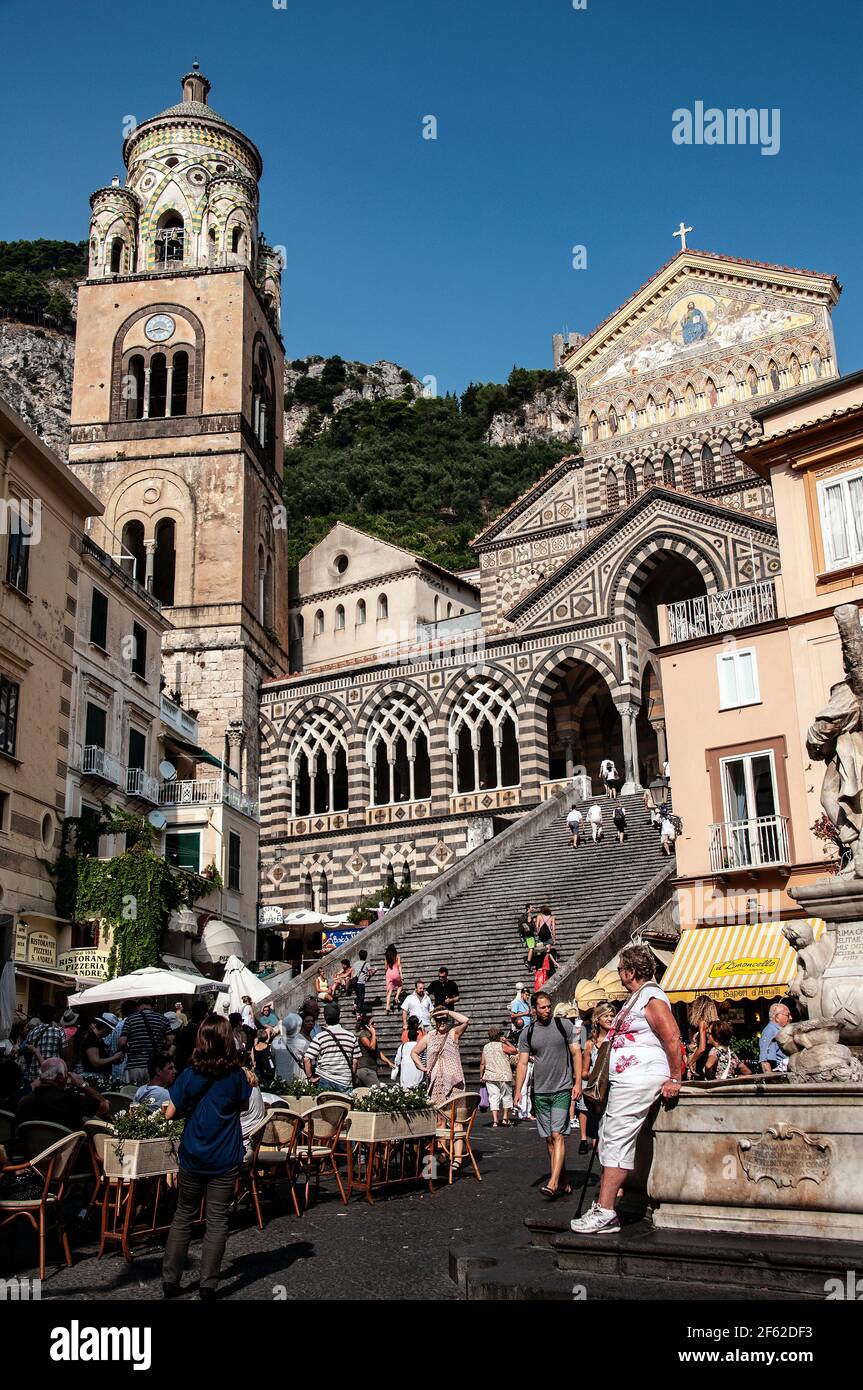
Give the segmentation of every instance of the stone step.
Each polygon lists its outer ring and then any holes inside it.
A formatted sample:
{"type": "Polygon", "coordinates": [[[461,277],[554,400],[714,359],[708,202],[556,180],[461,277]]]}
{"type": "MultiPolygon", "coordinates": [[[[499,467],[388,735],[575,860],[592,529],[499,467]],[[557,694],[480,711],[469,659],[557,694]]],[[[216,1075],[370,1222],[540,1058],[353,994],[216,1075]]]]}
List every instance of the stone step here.
{"type": "Polygon", "coordinates": [[[559,1270],[575,1278],[591,1275],[637,1281],[662,1279],[677,1285],[698,1283],[728,1286],[755,1296],[787,1295],[791,1297],[824,1299],[827,1280],[839,1278],[844,1284],[850,1256],[847,1242],[783,1237],[764,1238],[706,1231],[657,1230],[646,1220],[623,1226],[620,1233],[599,1236],[577,1235],[570,1230],[568,1220],[533,1217],[524,1220],[534,1248],[547,1256],[559,1270]]]}

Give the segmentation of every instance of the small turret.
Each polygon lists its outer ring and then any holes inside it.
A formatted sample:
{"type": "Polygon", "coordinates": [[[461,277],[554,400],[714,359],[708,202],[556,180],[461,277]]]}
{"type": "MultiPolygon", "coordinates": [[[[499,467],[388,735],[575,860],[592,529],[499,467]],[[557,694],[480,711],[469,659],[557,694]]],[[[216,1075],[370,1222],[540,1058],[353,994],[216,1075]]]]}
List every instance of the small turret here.
{"type": "Polygon", "coordinates": [[[198,63],[194,62],[191,71],[184,75],[182,79],[182,98],[184,102],[189,103],[193,102],[206,105],[211,85],[208,79],[200,72],[198,63]]]}

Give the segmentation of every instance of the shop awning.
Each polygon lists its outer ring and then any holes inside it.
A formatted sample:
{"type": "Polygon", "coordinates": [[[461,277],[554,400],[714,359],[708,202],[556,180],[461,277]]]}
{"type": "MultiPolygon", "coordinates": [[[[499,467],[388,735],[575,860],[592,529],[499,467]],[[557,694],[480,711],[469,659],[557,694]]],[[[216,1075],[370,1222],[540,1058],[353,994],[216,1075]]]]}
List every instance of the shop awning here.
{"type": "Polygon", "coordinates": [[[197,760],[205,762],[219,769],[228,776],[238,777],[237,771],[229,766],[216,756],[200,746],[186,739],[170,730],[165,736],[166,742],[169,742],[197,760]]]}
{"type": "MultiPolygon", "coordinates": [[[[782,934],[783,922],[745,923],[719,927],[698,927],[683,931],[671,962],[660,984],[672,1002],[690,1002],[700,995],[722,1000],[753,999],[783,995],[796,974],[796,951],[782,934]]],[[[806,919],[817,939],[825,929],[822,919],[806,919]]]]}

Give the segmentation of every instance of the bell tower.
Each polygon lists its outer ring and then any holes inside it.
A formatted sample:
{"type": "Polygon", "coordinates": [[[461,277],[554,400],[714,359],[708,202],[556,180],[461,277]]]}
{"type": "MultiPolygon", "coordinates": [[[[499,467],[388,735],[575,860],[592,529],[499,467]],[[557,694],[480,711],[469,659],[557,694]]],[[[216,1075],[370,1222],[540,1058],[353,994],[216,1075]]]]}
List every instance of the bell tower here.
{"type": "Polygon", "coordinates": [[[104,516],[93,523],[92,538],[161,601],[173,626],[163,640],[162,659],[167,692],[177,692],[185,709],[197,711],[199,745],[230,767],[246,795],[258,798],[258,688],[261,681],[287,670],[287,540],[282,502],[282,391],[284,355],[279,331],[281,260],[258,230],[258,205],[262,160],[253,142],[209,106],[210,83],[196,65],[182,79],[182,100],[134,127],[124,142],[125,185],[118,178],[92,194],[88,277],[79,290],[69,463],[106,506],[104,516]]]}

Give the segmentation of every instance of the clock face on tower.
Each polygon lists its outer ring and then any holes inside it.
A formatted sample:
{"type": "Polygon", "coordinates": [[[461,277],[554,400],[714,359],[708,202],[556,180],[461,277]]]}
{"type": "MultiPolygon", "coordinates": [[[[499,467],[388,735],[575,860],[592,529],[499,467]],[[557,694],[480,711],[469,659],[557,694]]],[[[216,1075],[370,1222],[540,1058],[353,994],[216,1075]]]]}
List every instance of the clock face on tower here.
{"type": "Polygon", "coordinates": [[[170,315],[163,313],[151,315],[145,325],[145,333],[148,339],[153,342],[165,342],[172,336],[175,330],[175,321],[170,315]]]}

